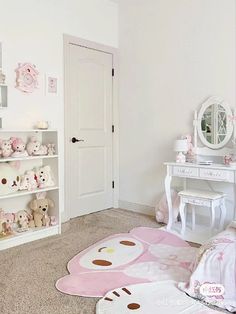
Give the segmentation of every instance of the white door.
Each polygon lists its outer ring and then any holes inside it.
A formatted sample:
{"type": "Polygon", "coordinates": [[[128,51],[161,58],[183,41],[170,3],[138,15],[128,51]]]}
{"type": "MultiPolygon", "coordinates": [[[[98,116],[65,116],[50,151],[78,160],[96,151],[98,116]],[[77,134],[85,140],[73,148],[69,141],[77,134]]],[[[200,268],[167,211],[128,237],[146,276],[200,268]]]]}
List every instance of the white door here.
{"type": "Polygon", "coordinates": [[[99,51],[72,44],[69,44],[69,54],[66,63],[65,81],[66,91],[66,110],[65,114],[66,146],[65,188],[66,194],[66,209],[69,214],[70,218],[113,207],[112,206],[113,202],[112,175],[112,88],[112,54],[99,51]]]}

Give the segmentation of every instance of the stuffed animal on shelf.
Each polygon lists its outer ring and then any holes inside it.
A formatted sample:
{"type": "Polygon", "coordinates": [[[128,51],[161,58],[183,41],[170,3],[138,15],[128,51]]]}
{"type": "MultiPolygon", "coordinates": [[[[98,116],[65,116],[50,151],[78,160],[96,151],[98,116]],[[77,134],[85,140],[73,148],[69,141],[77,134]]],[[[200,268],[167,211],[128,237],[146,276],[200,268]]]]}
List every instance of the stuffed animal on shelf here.
{"type": "Polygon", "coordinates": [[[15,214],[11,213],[6,213],[4,214],[5,224],[5,231],[4,229],[5,234],[10,235],[14,233],[13,230],[13,225],[15,221],[15,214]]]}
{"type": "Polygon", "coordinates": [[[0,166],[0,195],[4,195],[16,192],[17,190],[18,192],[20,181],[19,171],[20,163],[18,162],[12,162],[8,163],[1,163],[0,166]]]}
{"type": "Polygon", "coordinates": [[[36,176],[39,189],[40,188],[50,187],[55,185],[54,179],[53,178],[53,174],[50,166],[44,166],[40,168],[38,169],[40,170],[36,171],[36,176]]]}
{"type": "Polygon", "coordinates": [[[14,157],[27,157],[28,155],[28,154],[25,148],[26,148],[26,145],[22,139],[20,138],[11,137],[12,145],[13,152],[11,156],[14,157]]]}
{"type": "Polygon", "coordinates": [[[4,140],[0,139],[0,154],[3,158],[7,158],[11,156],[13,152],[12,147],[12,142],[11,138],[10,140],[4,140]]]}
{"type": "Polygon", "coordinates": [[[6,221],[4,211],[1,207],[0,210],[0,237],[5,235],[6,223],[6,221]]]}
{"type": "Polygon", "coordinates": [[[49,157],[51,155],[55,155],[56,149],[55,148],[55,144],[49,144],[47,145],[48,153],[49,157]]]}
{"type": "Polygon", "coordinates": [[[36,199],[32,200],[29,204],[29,208],[32,210],[34,219],[35,227],[40,227],[44,226],[48,227],[50,224],[50,219],[48,213],[49,209],[53,208],[54,207],[54,203],[51,199],[47,198],[43,195],[43,197],[41,194],[37,194],[36,197],[36,199]]]}
{"type": "MultiPolygon", "coordinates": [[[[167,200],[165,193],[157,205],[155,209],[156,213],[156,218],[157,222],[161,223],[168,224],[169,216],[167,200]]],[[[172,206],[173,214],[173,221],[176,222],[178,217],[179,211],[180,200],[177,192],[173,189],[171,191],[172,206]]]]}
{"type": "Polygon", "coordinates": [[[36,156],[47,155],[48,151],[47,147],[46,145],[42,145],[37,139],[36,137],[31,137],[30,141],[27,144],[26,149],[29,156],[36,156]]]}
{"type": "Polygon", "coordinates": [[[29,170],[28,172],[27,170],[25,174],[21,176],[20,181],[20,190],[25,190],[32,191],[36,189],[37,189],[38,185],[36,178],[36,175],[34,171],[33,170],[29,170]]]}
{"type": "Polygon", "coordinates": [[[57,225],[57,220],[55,216],[50,216],[50,226],[54,226],[57,225]]]}
{"type": "MultiPolygon", "coordinates": [[[[31,216],[27,211],[28,210],[21,210],[16,213],[16,215],[15,220],[18,226],[19,227],[17,231],[20,232],[26,231],[29,230],[30,225],[29,222],[33,220],[32,214],[31,216]]],[[[32,228],[32,223],[31,226],[32,228]]]]}

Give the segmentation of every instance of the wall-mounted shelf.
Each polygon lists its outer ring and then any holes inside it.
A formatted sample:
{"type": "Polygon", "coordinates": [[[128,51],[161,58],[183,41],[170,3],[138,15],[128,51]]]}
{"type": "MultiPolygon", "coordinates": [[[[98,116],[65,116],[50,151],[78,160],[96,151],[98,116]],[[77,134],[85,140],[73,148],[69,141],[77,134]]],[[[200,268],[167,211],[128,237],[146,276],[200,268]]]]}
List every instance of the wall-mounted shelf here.
{"type": "Polygon", "coordinates": [[[55,186],[38,189],[31,191],[24,190],[4,195],[0,195],[0,208],[3,208],[5,212],[16,212],[20,210],[28,208],[28,205],[31,200],[35,198],[35,194],[41,192],[47,192],[47,196],[54,201],[55,207],[49,211],[49,215],[55,216],[58,223],[56,226],[30,229],[31,230],[21,233],[17,233],[13,235],[4,237],[0,237],[0,250],[2,250],[22,244],[47,237],[53,235],[59,234],[61,230],[60,203],[59,172],[58,161],[59,161],[58,142],[58,134],[57,130],[51,129],[46,130],[30,129],[0,129],[0,138],[8,138],[12,136],[21,137],[26,143],[30,137],[36,133],[37,138],[44,144],[55,143],[56,155],[34,156],[21,157],[13,158],[12,157],[6,158],[0,158],[0,163],[15,161],[20,161],[20,174],[24,174],[25,171],[48,165],[51,167],[55,181],[55,186]]]}

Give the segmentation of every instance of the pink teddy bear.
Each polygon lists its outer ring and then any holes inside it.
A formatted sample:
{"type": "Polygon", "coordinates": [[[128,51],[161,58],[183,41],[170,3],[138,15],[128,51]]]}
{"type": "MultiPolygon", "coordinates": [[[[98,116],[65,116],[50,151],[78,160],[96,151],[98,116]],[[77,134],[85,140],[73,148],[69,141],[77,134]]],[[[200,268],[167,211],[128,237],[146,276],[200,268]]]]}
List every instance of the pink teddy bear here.
{"type": "Polygon", "coordinates": [[[4,215],[5,223],[6,221],[5,226],[5,231],[7,234],[11,234],[13,231],[13,224],[15,221],[15,214],[11,213],[5,213],[4,215]]]}
{"type": "Polygon", "coordinates": [[[12,157],[27,157],[28,155],[28,154],[25,148],[26,148],[26,144],[24,142],[21,138],[17,138],[11,137],[13,151],[14,151],[12,155],[12,157]]]}
{"type": "Polygon", "coordinates": [[[0,155],[4,158],[6,158],[11,156],[13,152],[12,147],[12,142],[11,138],[10,140],[4,140],[0,139],[0,155]]]}

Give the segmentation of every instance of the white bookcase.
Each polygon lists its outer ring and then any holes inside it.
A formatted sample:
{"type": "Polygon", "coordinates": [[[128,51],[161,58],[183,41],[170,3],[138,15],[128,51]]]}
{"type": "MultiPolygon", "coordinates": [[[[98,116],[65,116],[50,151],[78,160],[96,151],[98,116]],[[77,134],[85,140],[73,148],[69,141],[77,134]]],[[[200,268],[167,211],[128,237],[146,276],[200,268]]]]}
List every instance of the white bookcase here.
{"type": "Polygon", "coordinates": [[[23,209],[27,209],[30,201],[34,198],[36,193],[45,191],[47,193],[47,197],[53,200],[55,204],[54,208],[49,211],[49,216],[56,216],[57,220],[57,225],[48,227],[37,228],[31,229],[28,231],[5,237],[0,238],[0,250],[2,250],[22,244],[61,233],[60,201],[59,176],[59,162],[58,139],[58,131],[50,129],[46,130],[36,130],[32,129],[28,130],[14,130],[0,129],[0,139],[7,139],[11,137],[21,137],[26,143],[31,136],[36,136],[43,144],[54,143],[56,146],[56,151],[55,155],[45,156],[34,156],[15,158],[0,158],[0,163],[12,161],[20,161],[20,174],[24,174],[25,171],[42,166],[49,165],[52,169],[55,181],[55,186],[42,189],[38,189],[33,191],[20,191],[5,195],[0,195],[0,208],[3,208],[5,212],[16,212],[23,209]]]}

